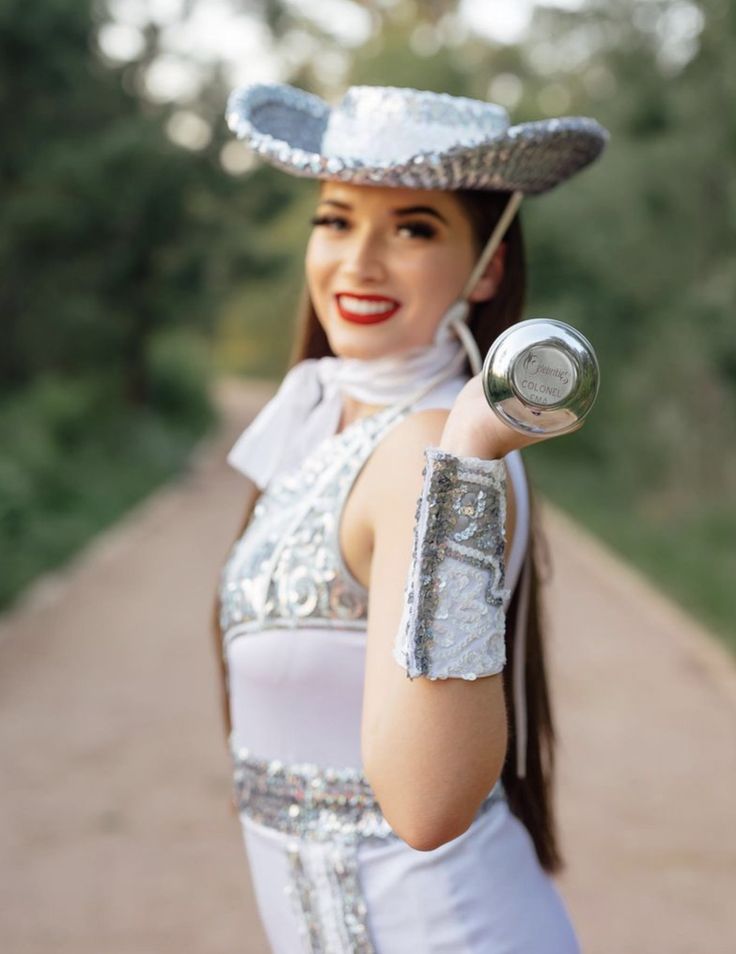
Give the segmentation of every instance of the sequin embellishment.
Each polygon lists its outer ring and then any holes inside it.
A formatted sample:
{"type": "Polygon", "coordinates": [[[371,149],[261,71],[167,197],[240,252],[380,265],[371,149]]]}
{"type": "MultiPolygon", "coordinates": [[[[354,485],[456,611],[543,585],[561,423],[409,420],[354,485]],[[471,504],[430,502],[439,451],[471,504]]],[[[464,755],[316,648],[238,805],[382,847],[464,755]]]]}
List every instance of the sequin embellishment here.
{"type": "Polygon", "coordinates": [[[285,764],[278,760],[257,759],[245,748],[233,748],[234,782],[238,807],[261,824],[309,841],[319,841],[348,836],[387,837],[392,832],[364,775],[353,768],[322,768],[311,763],[285,764]]]}
{"type": "Polygon", "coordinates": [[[231,550],[220,577],[220,625],[225,644],[234,637],[271,628],[314,627],[366,630],[367,623],[368,592],[349,572],[341,557],[338,536],[341,510],[355,477],[387,429],[406,415],[409,409],[391,407],[356,421],[339,434],[322,442],[295,470],[275,478],[259,498],[246,529],[231,550]]]}
{"type": "Polygon", "coordinates": [[[394,837],[364,776],[354,769],[323,769],[311,763],[285,764],[280,761],[254,758],[247,749],[232,747],[236,803],[241,812],[256,822],[290,836],[286,846],[291,882],[286,886],[299,922],[305,949],[313,954],[374,954],[366,922],[367,912],[358,877],[357,854],[358,839],[372,837],[385,838],[394,837]]]}
{"type": "Polygon", "coordinates": [[[435,448],[425,449],[424,482],[416,508],[412,559],[406,586],[404,611],[395,640],[393,656],[409,677],[424,676],[431,679],[458,677],[470,680],[502,671],[505,664],[505,601],[511,594],[505,586],[505,565],[506,474],[503,461],[456,456],[435,448]]]}
{"type": "Polygon", "coordinates": [[[495,104],[411,88],[358,86],[349,88],[335,108],[320,98],[301,89],[281,84],[249,84],[230,93],[226,113],[229,128],[258,155],[278,168],[298,176],[363,184],[446,190],[471,189],[521,190],[529,194],[547,191],[596,159],[608,140],[608,132],[595,120],[585,117],[556,117],[512,126],[505,109],[495,104]]]}
{"type": "MultiPolygon", "coordinates": [[[[311,763],[287,763],[255,757],[247,748],[239,747],[231,740],[236,804],[243,815],[286,836],[285,843],[290,879],[285,889],[290,896],[298,921],[305,951],[315,954],[376,954],[367,923],[367,908],[360,882],[358,866],[358,845],[364,838],[397,839],[385,818],[365,776],[357,769],[324,767],[311,763]]],[[[480,807],[478,817],[506,795],[500,779],[480,807]]]]}

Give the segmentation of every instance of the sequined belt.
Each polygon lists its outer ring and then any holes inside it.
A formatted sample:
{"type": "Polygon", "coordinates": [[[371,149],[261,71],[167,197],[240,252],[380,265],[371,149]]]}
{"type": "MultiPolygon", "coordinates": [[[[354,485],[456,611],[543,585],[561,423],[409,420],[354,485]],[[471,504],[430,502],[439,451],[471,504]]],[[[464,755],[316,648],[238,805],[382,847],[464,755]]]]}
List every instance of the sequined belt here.
{"type": "Polygon", "coordinates": [[[328,841],[338,838],[369,837],[388,837],[392,832],[364,775],[354,768],[323,768],[311,763],[286,764],[279,761],[254,758],[247,749],[233,749],[235,791],[239,810],[258,822],[283,833],[314,841],[328,841]]]}
{"type": "MultiPolygon", "coordinates": [[[[286,840],[285,847],[289,862],[290,882],[283,889],[291,896],[305,952],[309,954],[376,954],[367,925],[367,908],[359,880],[357,852],[359,842],[370,837],[397,838],[382,814],[372,789],[362,772],[351,768],[326,768],[310,763],[286,763],[254,757],[247,749],[231,744],[236,801],[240,812],[254,821],[291,837],[286,840]]],[[[500,780],[480,807],[479,815],[505,796],[500,780]]]]}

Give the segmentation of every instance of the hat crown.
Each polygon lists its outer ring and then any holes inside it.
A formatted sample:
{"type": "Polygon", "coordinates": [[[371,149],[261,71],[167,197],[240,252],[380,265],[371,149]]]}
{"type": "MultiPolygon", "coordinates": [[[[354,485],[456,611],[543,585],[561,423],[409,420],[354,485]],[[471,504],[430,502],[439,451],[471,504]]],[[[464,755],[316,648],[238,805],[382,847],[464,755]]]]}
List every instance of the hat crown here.
{"type": "Polygon", "coordinates": [[[381,165],[405,161],[418,154],[446,150],[456,146],[467,147],[503,135],[509,126],[509,116],[504,108],[495,104],[428,91],[395,87],[353,86],[347,90],[338,104],[331,110],[321,143],[321,151],[324,156],[349,157],[368,163],[381,165]]]}
{"type": "Polygon", "coordinates": [[[227,117],[230,128],[256,153],[273,165],[295,175],[355,183],[416,189],[520,191],[528,195],[547,191],[572,176],[596,159],[606,144],[608,133],[598,122],[586,117],[559,117],[510,125],[506,111],[497,104],[412,88],[351,86],[336,106],[307,91],[289,85],[255,83],[232,91],[228,101],[227,117]]]}

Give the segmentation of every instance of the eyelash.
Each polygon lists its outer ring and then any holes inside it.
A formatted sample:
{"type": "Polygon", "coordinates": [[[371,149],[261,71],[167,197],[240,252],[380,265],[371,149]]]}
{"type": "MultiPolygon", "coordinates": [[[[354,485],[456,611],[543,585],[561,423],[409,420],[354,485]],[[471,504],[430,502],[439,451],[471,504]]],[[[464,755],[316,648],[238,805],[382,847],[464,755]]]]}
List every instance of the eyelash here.
{"type": "MultiPolygon", "coordinates": [[[[398,227],[401,229],[413,229],[416,233],[415,237],[429,239],[435,236],[436,232],[432,226],[422,222],[405,222],[398,227]]],[[[347,224],[344,218],[336,216],[315,216],[310,219],[310,223],[313,227],[320,226],[326,226],[340,223],[347,224]]]]}

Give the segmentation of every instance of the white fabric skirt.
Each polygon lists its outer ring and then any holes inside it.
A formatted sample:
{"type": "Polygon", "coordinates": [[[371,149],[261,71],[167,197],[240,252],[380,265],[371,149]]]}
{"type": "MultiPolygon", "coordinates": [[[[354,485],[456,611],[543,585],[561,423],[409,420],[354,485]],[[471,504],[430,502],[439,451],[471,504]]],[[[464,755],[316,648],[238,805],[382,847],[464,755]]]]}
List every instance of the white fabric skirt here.
{"type": "MultiPolygon", "coordinates": [[[[396,837],[363,839],[357,845],[357,879],[366,910],[367,927],[375,954],[554,954],[579,954],[580,949],[557,887],[538,862],[531,838],[522,823],[513,815],[504,799],[478,817],[466,833],[430,852],[417,851],[396,837]]],[[[295,838],[240,816],[260,916],[274,954],[308,954],[311,948],[300,907],[296,901],[287,847],[296,848],[295,838]]],[[[324,911],[335,910],[336,879],[326,856],[330,844],[299,841],[298,850],[316,896],[312,903],[324,911]]],[[[320,953],[330,954],[352,950],[335,921],[330,937],[329,917],[321,919],[322,931],[320,953]]],[[[349,875],[337,891],[354,891],[349,875]]]]}

